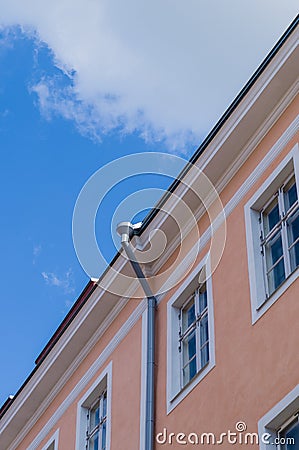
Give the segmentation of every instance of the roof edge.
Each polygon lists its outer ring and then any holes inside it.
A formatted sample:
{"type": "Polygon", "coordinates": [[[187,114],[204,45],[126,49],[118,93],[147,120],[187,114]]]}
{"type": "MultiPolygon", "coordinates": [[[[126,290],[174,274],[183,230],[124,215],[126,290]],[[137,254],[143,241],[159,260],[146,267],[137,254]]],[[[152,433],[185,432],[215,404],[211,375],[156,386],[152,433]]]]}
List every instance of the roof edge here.
{"type": "Polygon", "coordinates": [[[14,396],[9,396],[0,408],[0,419],[1,419],[30,380],[41,365],[44,360],[58,341],[67,328],[79,312],[96,288],[97,284],[93,281],[90,280],[87,284],[70,310],[58,327],[41,352],[36,359],[35,362],[36,365],[29,375],[25,380],[14,396]]]}
{"type": "Polygon", "coordinates": [[[191,165],[195,163],[208,146],[231,115],[247,94],[280,49],[297,27],[299,22],[299,13],[294,19],[286,30],[270,51],[244,86],[239,92],[233,101],[229,106],[197,149],[188,162],[167,190],[160,200],[148,214],[143,221],[140,229],[135,231],[135,234],[141,235],[142,233],[157,214],[167,200],[169,196],[178,186],[181,182],[182,178],[189,172],[191,165]]]}

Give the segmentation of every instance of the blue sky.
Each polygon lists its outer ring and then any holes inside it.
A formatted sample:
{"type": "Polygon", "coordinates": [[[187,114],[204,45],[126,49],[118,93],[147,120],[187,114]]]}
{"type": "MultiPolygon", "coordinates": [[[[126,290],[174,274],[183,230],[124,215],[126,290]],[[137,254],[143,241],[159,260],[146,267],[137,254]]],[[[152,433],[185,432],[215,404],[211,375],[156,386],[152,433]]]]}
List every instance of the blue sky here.
{"type": "MultiPolygon", "coordinates": [[[[165,150],[162,144],[147,144],[135,134],[124,137],[112,132],[100,142],[94,142],[79,133],[73,122],[56,116],[47,121],[40,113],[35,93],[30,90],[31,85],[40,72],[52,73],[56,71],[49,53],[46,48],[39,49],[37,57],[35,43],[18,32],[0,54],[0,93],[1,99],[0,118],[1,154],[0,176],[2,188],[0,192],[2,211],[0,220],[1,232],[0,238],[2,291],[1,296],[1,317],[0,335],[2,368],[0,375],[0,403],[9,395],[15,392],[33,368],[35,359],[88,281],[88,277],[81,268],[74,250],[72,238],[72,214],[77,197],[84,184],[95,171],[112,160],[134,152],[165,150]]],[[[109,227],[114,208],[125,196],[134,191],[136,182],[140,185],[140,178],[121,189],[121,185],[108,199],[109,205],[103,204],[102,217],[98,217],[97,226],[105,224],[105,236],[110,235],[109,227]]],[[[111,260],[116,251],[111,239],[100,239],[99,244],[107,260],[111,260]]],[[[155,178],[154,185],[167,187],[170,181],[155,178]]],[[[152,185],[153,179],[143,181],[143,187],[152,185]]]]}
{"type": "MultiPolygon", "coordinates": [[[[86,284],[88,279],[77,259],[72,240],[72,215],[77,196],[84,184],[95,171],[116,158],[138,152],[169,152],[189,157],[294,17],[296,12],[296,1],[287,7],[272,2],[273,20],[269,21],[268,12],[256,2],[243,2],[251,11],[245,26],[239,25],[247,11],[237,10],[223,17],[226,23],[211,33],[213,14],[207,10],[203,26],[211,42],[205,42],[202,35],[190,35],[186,41],[185,25],[178,29],[177,21],[182,11],[178,9],[168,23],[158,23],[155,38],[150,34],[152,22],[144,27],[148,34],[137,28],[142,37],[136,44],[136,36],[131,32],[132,18],[128,16],[126,26],[119,27],[115,8],[106,12],[106,22],[112,24],[108,31],[105,25],[98,36],[98,28],[88,27],[95,42],[106,42],[105,49],[86,40],[85,23],[79,31],[75,17],[58,19],[65,21],[62,34],[55,27],[54,6],[46,18],[47,9],[34,11],[32,0],[28,2],[26,12],[23,3],[14,0],[11,7],[0,2],[3,13],[0,17],[0,96],[1,212],[0,219],[1,280],[0,351],[0,403],[17,390],[33,368],[35,359],[86,284]],[[225,30],[227,26],[240,34],[241,45],[234,43],[234,35],[225,30]],[[174,43],[166,39],[169,33],[179,37],[174,43]],[[218,66],[212,57],[218,50],[218,66]],[[167,46],[159,45],[158,39],[167,46]]],[[[165,189],[171,180],[161,177],[136,178],[113,191],[97,219],[97,226],[103,225],[101,245],[107,260],[112,259],[116,250],[111,239],[109,227],[115,208],[129,194],[143,187],[159,186],[165,189]]],[[[157,10],[147,15],[153,22],[157,10]]],[[[162,6],[161,17],[169,11],[162,6]]],[[[132,0],[126,5],[133,10],[134,4],[132,0]]],[[[77,1],[79,14],[83,2],[77,1]]],[[[185,10],[186,18],[191,11],[185,10]]]]}

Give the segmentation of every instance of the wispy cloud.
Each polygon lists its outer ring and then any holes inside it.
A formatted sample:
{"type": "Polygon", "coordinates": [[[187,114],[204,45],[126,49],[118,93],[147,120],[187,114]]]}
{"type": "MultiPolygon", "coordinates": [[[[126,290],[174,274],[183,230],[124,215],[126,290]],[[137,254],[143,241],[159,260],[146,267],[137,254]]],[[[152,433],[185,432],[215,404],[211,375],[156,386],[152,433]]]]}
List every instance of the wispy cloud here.
{"type": "Polygon", "coordinates": [[[47,285],[52,286],[54,286],[62,289],[64,294],[71,294],[75,293],[73,272],[71,268],[70,268],[61,276],[53,272],[42,272],[41,274],[47,285]]]}
{"type": "Polygon", "coordinates": [[[187,141],[198,142],[219,117],[297,13],[298,2],[294,0],[283,2],[276,0],[244,0],[240,2],[233,0],[214,2],[195,0],[184,2],[180,0],[165,1],[155,0],[142,4],[136,0],[119,1],[99,0],[62,0],[42,1],[0,0],[1,24],[9,26],[21,24],[25,33],[40,42],[46,43],[61,74],[52,78],[42,76],[33,83],[32,91],[36,94],[42,113],[49,118],[55,113],[75,122],[80,132],[98,140],[112,130],[123,134],[136,132],[146,140],[166,140],[172,148],[180,147],[187,141]]]}
{"type": "Polygon", "coordinates": [[[40,256],[42,250],[42,246],[39,244],[35,245],[34,244],[33,251],[33,257],[32,264],[35,265],[38,257],[40,256]]]}
{"type": "Polygon", "coordinates": [[[41,245],[38,245],[34,246],[33,250],[33,254],[35,257],[40,255],[42,249],[41,245]]]}

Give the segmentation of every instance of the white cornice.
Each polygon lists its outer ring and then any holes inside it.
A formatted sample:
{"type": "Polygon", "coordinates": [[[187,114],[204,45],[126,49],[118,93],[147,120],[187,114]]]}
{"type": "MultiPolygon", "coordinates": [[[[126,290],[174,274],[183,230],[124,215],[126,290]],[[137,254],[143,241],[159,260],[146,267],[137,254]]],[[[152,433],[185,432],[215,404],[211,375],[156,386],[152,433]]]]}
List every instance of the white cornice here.
{"type": "MultiPolygon", "coordinates": [[[[227,218],[250,190],[267,169],[283,150],[288,143],[296,134],[299,128],[299,115],[298,115],[285,131],[254,170],[224,207],[224,215],[218,216],[213,225],[214,233],[223,221],[223,217],[227,218]]],[[[210,225],[201,236],[199,245],[197,249],[192,248],[186,257],[180,263],[173,272],[164,285],[160,289],[163,293],[168,287],[172,287],[177,284],[177,280],[181,279],[186,271],[186,267],[190,267],[190,265],[195,259],[198,254],[203,250],[210,240],[212,231],[211,226],[210,225]]]]}
{"type": "MultiPolygon", "coordinates": [[[[279,104],[275,110],[260,127],[249,142],[242,150],[239,155],[239,156],[223,175],[222,177],[215,186],[216,191],[220,194],[240,169],[270,129],[276,122],[294,98],[298,92],[298,81],[296,81],[279,104]]],[[[158,260],[151,265],[150,274],[152,276],[157,273],[166,262],[170,256],[181,242],[180,236],[176,236],[174,240],[168,245],[165,251],[158,260]]],[[[204,207],[200,206],[197,211],[194,212],[194,217],[197,222],[207,210],[204,207]]],[[[190,229],[192,220],[187,223],[185,232],[190,229]]],[[[156,227],[160,227],[165,220],[164,217],[161,222],[154,225],[156,227]]],[[[170,213],[171,216],[171,211],[177,204],[173,204],[170,213]]],[[[207,164],[207,161],[203,166],[203,171],[207,164]]],[[[296,127],[292,129],[296,131],[296,127]]]]}
{"type": "Polygon", "coordinates": [[[277,107],[265,121],[257,131],[252,138],[240,153],[238,157],[234,162],[223,175],[216,185],[216,189],[218,193],[222,192],[223,190],[228,184],[241,167],[259,144],[267,133],[271,128],[277,121],[282,114],[298,93],[299,81],[297,80],[294,84],[289,90],[277,107]]]}
{"type": "Polygon", "coordinates": [[[258,79],[251,88],[249,93],[244,97],[229,119],[222,125],[221,129],[215,137],[212,142],[200,157],[200,167],[204,170],[208,163],[221,148],[230,135],[254,104],[258,98],[265,90],[287,60],[298,47],[298,29],[284,45],[284,52],[279,52],[271,62],[264,72],[260,75],[258,79]]]}
{"type": "MultiPolygon", "coordinates": [[[[214,183],[215,188],[219,194],[230,181],[273,125],[274,125],[285,110],[298,93],[298,78],[295,83],[291,86],[275,108],[258,129],[254,133],[246,145],[241,145],[238,155],[230,166],[225,171],[221,178],[214,183]]],[[[224,143],[236,128],[261,93],[269,83],[260,80],[255,86],[255,91],[252,96],[248,96],[242,102],[234,113],[232,118],[229,119],[230,125],[227,123],[223,126],[219,135],[215,137],[211,143],[200,157],[196,164],[201,171],[205,171],[215,156],[221,149],[224,143]]],[[[176,190],[176,195],[168,199],[167,204],[163,206],[170,216],[182,197],[186,194],[190,186],[192,186],[194,173],[191,169],[184,178],[185,184],[181,183],[176,190]]],[[[138,248],[142,250],[147,246],[150,230],[157,229],[161,229],[163,225],[167,220],[165,213],[161,218],[158,213],[153,219],[148,227],[138,239],[138,248]]],[[[161,264],[159,260],[152,266],[152,273],[156,273],[156,263],[159,268],[165,261],[161,264]]],[[[275,67],[277,72],[286,58],[283,58],[275,67]]],[[[294,42],[289,51],[290,54],[296,46],[294,42]]],[[[272,80],[276,72],[271,77],[272,80]]],[[[199,176],[196,172],[194,176],[199,176]]]]}

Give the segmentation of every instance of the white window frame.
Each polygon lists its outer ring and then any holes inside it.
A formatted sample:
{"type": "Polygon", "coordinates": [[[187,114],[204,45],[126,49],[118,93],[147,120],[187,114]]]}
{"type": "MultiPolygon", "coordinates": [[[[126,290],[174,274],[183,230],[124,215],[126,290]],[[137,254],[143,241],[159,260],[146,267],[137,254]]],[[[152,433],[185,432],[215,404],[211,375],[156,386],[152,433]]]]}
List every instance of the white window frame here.
{"type": "Polygon", "coordinates": [[[280,450],[281,446],[280,445],[274,446],[275,438],[279,438],[279,432],[291,422],[297,414],[299,410],[299,385],[298,385],[288,394],[260,419],[258,423],[259,440],[260,444],[259,446],[260,450],[266,450],[273,449],[280,450]]]}
{"type": "Polygon", "coordinates": [[[107,450],[110,450],[111,432],[111,401],[112,379],[112,361],[111,361],[80,400],[77,405],[77,415],[76,438],[76,450],[86,449],[88,420],[90,408],[94,405],[97,398],[105,391],[107,392],[106,436],[106,446],[107,450]]]}
{"type": "Polygon", "coordinates": [[[58,450],[59,433],[59,429],[56,430],[56,431],[47,442],[43,448],[42,446],[42,450],[49,450],[50,447],[53,443],[54,445],[54,450],[58,450]]]}
{"type": "Polygon", "coordinates": [[[210,259],[206,256],[190,274],[167,303],[167,397],[167,415],[171,412],[190,392],[212,369],[215,365],[215,348],[214,325],[214,317],[211,270],[210,265],[210,259]],[[180,321],[179,317],[182,306],[190,295],[198,288],[200,283],[198,278],[204,267],[206,272],[206,284],[207,294],[208,316],[209,340],[209,361],[183,388],[181,384],[181,355],[179,348],[180,321]]]}
{"type": "Polygon", "coordinates": [[[266,290],[264,274],[264,262],[261,253],[260,235],[261,231],[260,224],[260,212],[269,200],[272,195],[280,188],[288,177],[293,173],[295,177],[298,197],[299,199],[299,151],[297,143],[288,154],[246,204],[244,208],[245,218],[248,265],[252,319],[252,323],[256,322],[278,299],[294,281],[298,278],[299,272],[298,268],[287,276],[285,280],[270,296],[266,296],[266,290]]]}

